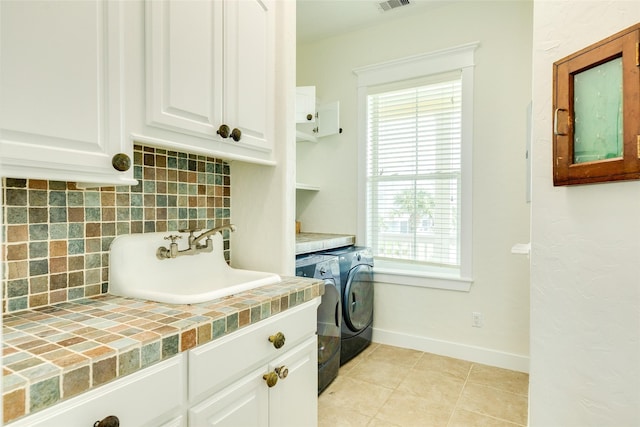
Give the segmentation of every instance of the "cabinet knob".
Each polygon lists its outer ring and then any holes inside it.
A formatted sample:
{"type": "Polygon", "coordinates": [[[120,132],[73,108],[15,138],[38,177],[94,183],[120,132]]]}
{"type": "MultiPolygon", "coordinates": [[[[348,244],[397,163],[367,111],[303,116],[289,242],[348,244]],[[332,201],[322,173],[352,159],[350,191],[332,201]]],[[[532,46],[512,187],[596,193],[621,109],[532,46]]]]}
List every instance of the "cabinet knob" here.
{"type": "Polygon", "coordinates": [[[270,388],[276,385],[276,384],[278,380],[278,375],[274,372],[270,372],[264,375],[263,374],[263,378],[266,382],[268,387],[270,388]]]}
{"type": "Polygon", "coordinates": [[[307,114],[306,118],[307,118],[308,121],[311,121],[313,119],[313,115],[311,114],[307,114]]]}
{"type": "Polygon", "coordinates": [[[222,124],[219,128],[217,132],[222,138],[228,138],[230,134],[231,130],[230,129],[226,124],[222,124]]]}
{"type": "Polygon", "coordinates": [[[278,349],[284,346],[285,342],[285,337],[283,333],[279,332],[274,335],[269,336],[269,341],[273,344],[276,349],[278,349]]]}
{"type": "Polygon", "coordinates": [[[274,370],[277,375],[280,379],[285,379],[288,375],[289,372],[287,367],[284,364],[283,366],[277,367],[274,370]]]}
{"type": "Polygon", "coordinates": [[[117,153],[119,154],[114,155],[112,159],[112,165],[116,170],[121,171],[126,171],[130,169],[131,165],[131,159],[127,154],[121,153],[117,153]]]}
{"type": "Polygon", "coordinates": [[[236,142],[238,142],[241,138],[242,133],[238,128],[234,128],[231,132],[231,138],[236,142]]]}
{"type": "Polygon", "coordinates": [[[116,416],[110,415],[100,421],[96,421],[93,426],[94,427],[119,427],[119,420],[116,416]]]}

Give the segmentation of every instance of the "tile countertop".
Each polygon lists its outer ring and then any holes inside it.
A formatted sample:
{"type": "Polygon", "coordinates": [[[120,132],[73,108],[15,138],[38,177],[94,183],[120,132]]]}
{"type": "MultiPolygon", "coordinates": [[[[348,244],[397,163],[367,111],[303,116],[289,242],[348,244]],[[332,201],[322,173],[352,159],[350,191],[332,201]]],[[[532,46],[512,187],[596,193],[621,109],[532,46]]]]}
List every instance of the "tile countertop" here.
{"type": "Polygon", "coordinates": [[[304,233],[296,234],[296,255],[304,254],[347,246],[355,245],[355,236],[351,235],[316,233],[304,233]]]}
{"type": "Polygon", "coordinates": [[[323,281],[298,277],[283,277],[282,282],[262,287],[205,303],[189,305],[175,305],[115,296],[107,294],[3,315],[3,410],[5,423],[37,411],[123,376],[252,324],[322,295],[324,291],[323,281]]]}

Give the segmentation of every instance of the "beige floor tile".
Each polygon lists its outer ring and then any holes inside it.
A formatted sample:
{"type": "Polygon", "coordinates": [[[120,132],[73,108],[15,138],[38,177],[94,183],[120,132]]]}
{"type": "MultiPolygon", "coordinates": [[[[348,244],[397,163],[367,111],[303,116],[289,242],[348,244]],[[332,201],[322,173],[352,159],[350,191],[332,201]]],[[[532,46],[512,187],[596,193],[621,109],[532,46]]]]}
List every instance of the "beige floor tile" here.
{"type": "Polygon", "coordinates": [[[371,360],[381,361],[386,363],[390,363],[409,368],[412,368],[418,361],[424,353],[419,351],[410,349],[389,346],[380,344],[379,346],[369,353],[366,357],[371,360]]]}
{"type": "Polygon", "coordinates": [[[514,371],[478,364],[473,364],[470,372],[468,382],[480,384],[523,395],[528,395],[529,379],[529,375],[525,373],[514,371]]]}
{"type": "Polygon", "coordinates": [[[499,389],[478,384],[468,382],[465,387],[457,407],[463,409],[505,420],[521,425],[525,425],[527,421],[528,405],[528,398],[522,395],[504,391],[499,389]]]}
{"type": "Polygon", "coordinates": [[[469,374],[472,364],[471,362],[461,360],[439,355],[428,353],[424,353],[414,367],[414,369],[422,371],[434,371],[442,374],[446,374],[456,378],[466,379],[469,374]]]}
{"type": "Polygon", "coordinates": [[[349,377],[392,389],[395,389],[405,378],[409,374],[410,370],[405,367],[369,358],[364,359],[345,374],[349,377]]]}
{"type": "Polygon", "coordinates": [[[354,410],[328,404],[324,404],[319,401],[318,414],[318,427],[361,427],[366,426],[370,423],[371,417],[362,414],[354,410]]]}
{"type": "Polygon", "coordinates": [[[372,343],[367,347],[360,353],[355,357],[357,358],[365,358],[367,357],[381,345],[382,344],[376,343],[372,343]]]}
{"type": "Polygon", "coordinates": [[[519,427],[519,425],[473,412],[458,409],[457,408],[447,426],[448,427],[519,427]]]}
{"type": "Polygon", "coordinates": [[[319,405],[324,405],[336,408],[345,408],[356,411],[365,416],[372,417],[391,395],[392,390],[343,375],[339,375],[330,386],[319,397],[319,405]]]}
{"type": "Polygon", "coordinates": [[[412,369],[397,388],[397,390],[429,401],[438,404],[448,406],[455,406],[462,392],[465,383],[465,379],[456,378],[431,371],[420,371],[412,369]]]}
{"type": "Polygon", "coordinates": [[[398,391],[395,391],[380,409],[375,418],[380,420],[397,424],[404,427],[428,427],[432,426],[442,427],[446,425],[454,409],[454,406],[437,404],[426,399],[424,399],[398,391]]]}
{"type": "Polygon", "coordinates": [[[377,348],[381,345],[376,343],[372,343],[355,357],[345,364],[340,367],[340,373],[346,373],[348,372],[363,361],[367,359],[370,354],[377,348]]]}
{"type": "Polygon", "coordinates": [[[403,426],[383,420],[381,420],[377,418],[373,418],[366,427],[403,427],[403,426]]]}
{"type": "Polygon", "coordinates": [[[350,361],[345,364],[340,366],[339,370],[339,374],[341,375],[346,374],[359,364],[362,363],[363,359],[362,357],[357,357],[350,360],[350,361]]]}
{"type": "Polygon", "coordinates": [[[528,408],[528,374],[516,372],[437,355],[379,344],[372,344],[355,358],[341,367],[339,375],[318,398],[319,427],[418,427],[520,427],[526,425],[528,408]]]}

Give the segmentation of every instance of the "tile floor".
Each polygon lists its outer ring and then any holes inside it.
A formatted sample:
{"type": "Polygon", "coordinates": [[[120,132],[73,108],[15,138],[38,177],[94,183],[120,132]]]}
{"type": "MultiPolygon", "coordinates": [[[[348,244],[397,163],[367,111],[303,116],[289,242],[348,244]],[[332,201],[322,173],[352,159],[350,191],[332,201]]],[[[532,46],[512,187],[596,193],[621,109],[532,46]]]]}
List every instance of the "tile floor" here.
{"type": "Polygon", "coordinates": [[[340,368],[340,374],[319,397],[319,427],[351,426],[356,427],[431,427],[514,427],[527,425],[528,401],[528,374],[493,367],[418,351],[373,343],[361,354],[340,368]]]}

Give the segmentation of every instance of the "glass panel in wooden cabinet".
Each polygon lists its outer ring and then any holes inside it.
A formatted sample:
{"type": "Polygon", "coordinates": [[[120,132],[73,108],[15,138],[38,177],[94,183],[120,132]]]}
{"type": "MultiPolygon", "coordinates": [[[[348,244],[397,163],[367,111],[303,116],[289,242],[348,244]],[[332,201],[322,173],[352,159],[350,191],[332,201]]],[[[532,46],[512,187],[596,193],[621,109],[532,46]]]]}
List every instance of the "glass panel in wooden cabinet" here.
{"type": "Polygon", "coordinates": [[[574,75],[574,124],[575,128],[574,139],[574,163],[582,163],[622,157],[623,153],[623,99],[622,76],[622,58],[619,57],[587,70],[574,75]]]}

